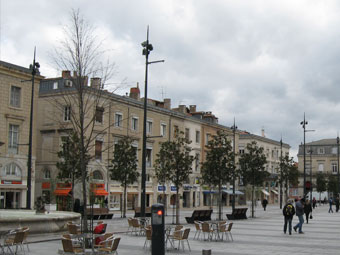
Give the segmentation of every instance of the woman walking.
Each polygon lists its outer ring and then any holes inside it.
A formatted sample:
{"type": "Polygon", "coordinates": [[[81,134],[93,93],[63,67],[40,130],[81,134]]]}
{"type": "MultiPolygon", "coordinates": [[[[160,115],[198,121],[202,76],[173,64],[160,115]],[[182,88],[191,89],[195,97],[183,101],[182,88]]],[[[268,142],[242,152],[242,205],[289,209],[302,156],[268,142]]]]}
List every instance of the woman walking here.
{"type": "Polygon", "coordinates": [[[308,225],[309,217],[309,216],[312,211],[312,206],[309,200],[306,200],[306,203],[304,207],[304,211],[306,218],[306,222],[308,225]]]}

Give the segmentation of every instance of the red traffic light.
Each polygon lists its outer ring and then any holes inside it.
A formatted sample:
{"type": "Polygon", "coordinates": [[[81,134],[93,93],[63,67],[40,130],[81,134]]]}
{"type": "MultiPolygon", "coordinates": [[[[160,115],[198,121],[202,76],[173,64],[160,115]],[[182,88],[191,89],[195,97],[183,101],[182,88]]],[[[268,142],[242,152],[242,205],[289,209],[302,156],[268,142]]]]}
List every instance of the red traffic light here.
{"type": "Polygon", "coordinates": [[[162,216],[163,215],[163,211],[162,210],[158,210],[157,213],[158,216],[162,216]]]}

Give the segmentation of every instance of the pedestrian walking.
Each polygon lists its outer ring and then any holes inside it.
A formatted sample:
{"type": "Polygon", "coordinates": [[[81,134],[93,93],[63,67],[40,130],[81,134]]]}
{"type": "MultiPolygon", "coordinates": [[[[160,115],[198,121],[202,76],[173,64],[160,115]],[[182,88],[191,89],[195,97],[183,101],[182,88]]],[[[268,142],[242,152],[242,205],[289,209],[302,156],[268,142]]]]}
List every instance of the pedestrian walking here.
{"type": "Polygon", "coordinates": [[[333,199],[331,197],[329,200],[329,209],[328,213],[332,212],[333,213],[332,207],[333,203],[333,199]]]}
{"type": "Polygon", "coordinates": [[[266,207],[268,203],[268,201],[265,197],[262,202],[262,205],[264,209],[264,211],[266,211],[266,207]]]}
{"type": "Polygon", "coordinates": [[[292,220],[295,213],[295,207],[294,209],[293,201],[289,199],[283,209],[284,221],[284,226],[283,230],[285,235],[287,230],[287,224],[288,226],[289,236],[292,232],[292,220]]]}
{"type": "Polygon", "coordinates": [[[304,234],[304,232],[302,230],[302,226],[304,222],[304,217],[303,219],[304,211],[305,200],[306,199],[302,198],[297,202],[296,203],[296,216],[298,216],[299,222],[299,223],[294,226],[294,231],[296,232],[298,228],[299,230],[299,234],[304,234]]]}
{"type": "Polygon", "coordinates": [[[336,208],[336,212],[340,211],[339,210],[339,197],[336,197],[335,202],[336,208]]]}
{"type": "Polygon", "coordinates": [[[304,207],[304,211],[306,219],[306,223],[308,224],[309,218],[312,211],[312,207],[310,202],[307,198],[306,203],[304,207]]]}
{"type": "Polygon", "coordinates": [[[315,197],[314,196],[312,202],[313,210],[314,210],[316,206],[316,204],[317,202],[315,197]]]}

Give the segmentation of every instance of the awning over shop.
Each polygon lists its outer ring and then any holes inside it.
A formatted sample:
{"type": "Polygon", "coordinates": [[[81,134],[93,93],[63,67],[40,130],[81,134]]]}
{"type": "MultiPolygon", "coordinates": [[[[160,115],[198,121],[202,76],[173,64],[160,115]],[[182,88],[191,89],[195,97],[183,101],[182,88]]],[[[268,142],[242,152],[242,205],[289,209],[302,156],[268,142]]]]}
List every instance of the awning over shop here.
{"type": "Polygon", "coordinates": [[[211,190],[204,190],[203,192],[204,194],[217,193],[217,192],[213,190],[209,191],[211,190]]]}
{"type": "Polygon", "coordinates": [[[278,192],[277,191],[272,189],[271,192],[272,192],[277,195],[278,195],[278,192]]]}
{"type": "Polygon", "coordinates": [[[264,189],[262,189],[262,192],[267,196],[271,195],[264,189]]]}
{"type": "Polygon", "coordinates": [[[93,190],[94,197],[95,196],[107,196],[109,194],[106,190],[102,189],[97,189],[93,190]]]}
{"type": "Polygon", "coordinates": [[[55,195],[58,196],[67,196],[72,189],[70,188],[68,189],[56,189],[54,192],[55,195]]]}
{"type": "MultiPolygon", "coordinates": [[[[223,189],[222,192],[224,193],[228,193],[226,194],[232,195],[233,194],[233,190],[231,190],[223,189]]],[[[243,195],[244,193],[238,190],[235,190],[235,195],[243,195]]]]}

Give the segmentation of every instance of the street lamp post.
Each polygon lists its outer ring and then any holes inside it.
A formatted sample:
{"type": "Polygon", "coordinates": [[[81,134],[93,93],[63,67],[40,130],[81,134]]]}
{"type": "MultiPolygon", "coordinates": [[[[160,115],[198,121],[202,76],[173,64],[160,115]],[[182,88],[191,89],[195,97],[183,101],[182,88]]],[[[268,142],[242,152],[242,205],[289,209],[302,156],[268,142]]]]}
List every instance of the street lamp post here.
{"type": "Polygon", "coordinates": [[[27,209],[31,209],[31,192],[32,172],[32,140],[33,124],[34,94],[34,84],[35,76],[37,72],[40,65],[39,63],[35,61],[36,51],[36,47],[34,50],[34,56],[33,63],[31,67],[32,71],[32,85],[31,100],[30,119],[29,136],[28,153],[28,157],[27,168],[28,166],[27,173],[27,188],[26,207],[27,209]]]}
{"type": "Polygon", "coordinates": [[[309,163],[310,167],[310,195],[309,199],[311,203],[312,200],[312,191],[313,187],[312,182],[312,152],[313,154],[312,145],[309,151],[310,155],[310,165],[309,163]]]}
{"type": "Polygon", "coordinates": [[[235,209],[235,180],[236,162],[235,158],[236,152],[236,132],[237,126],[235,124],[235,117],[234,119],[234,123],[232,127],[231,128],[233,131],[233,162],[234,166],[233,175],[233,192],[232,207],[232,211],[236,210],[235,209]]]}
{"type": "Polygon", "coordinates": [[[145,55],[146,60],[145,63],[145,79],[144,100],[144,112],[143,133],[143,138],[142,159],[142,166],[141,187],[141,217],[143,218],[145,217],[145,213],[146,183],[146,142],[147,138],[146,135],[147,113],[147,95],[148,73],[148,65],[154,63],[164,62],[164,60],[156,61],[149,62],[148,59],[150,53],[153,49],[153,45],[149,43],[149,25],[147,28],[147,40],[145,41],[141,44],[143,48],[142,54],[145,55]]]}
{"type": "Polygon", "coordinates": [[[283,199],[283,193],[282,195],[283,191],[282,187],[283,181],[283,177],[282,160],[282,149],[283,145],[282,141],[282,137],[281,136],[280,145],[280,209],[282,209],[283,199]]]}
{"type": "Polygon", "coordinates": [[[337,168],[338,184],[338,195],[339,197],[340,189],[340,175],[339,170],[340,172],[339,165],[339,152],[340,154],[339,149],[339,143],[340,139],[339,138],[339,134],[337,137],[337,168]]]}
{"type": "Polygon", "coordinates": [[[303,197],[305,197],[306,193],[306,163],[305,165],[306,157],[305,140],[306,126],[308,123],[309,122],[305,120],[305,112],[304,115],[304,120],[300,123],[302,126],[304,131],[304,135],[303,152],[304,161],[303,164],[303,197]]]}

